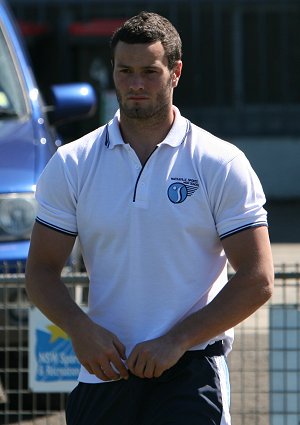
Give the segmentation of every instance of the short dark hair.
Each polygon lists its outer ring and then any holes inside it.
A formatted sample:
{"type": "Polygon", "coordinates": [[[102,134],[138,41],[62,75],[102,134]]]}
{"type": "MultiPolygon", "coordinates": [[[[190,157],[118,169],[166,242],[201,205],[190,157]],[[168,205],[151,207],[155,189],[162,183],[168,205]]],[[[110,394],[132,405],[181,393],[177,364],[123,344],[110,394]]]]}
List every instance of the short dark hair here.
{"type": "Polygon", "coordinates": [[[168,69],[173,69],[175,62],[182,59],[182,44],[180,36],[175,28],[168,19],[158,14],[150,12],[143,11],[129,19],[120,27],[115,31],[111,39],[111,44],[110,42],[112,60],[114,63],[114,53],[116,45],[120,41],[130,44],[135,44],[150,43],[160,41],[163,45],[168,62],[168,69]]]}

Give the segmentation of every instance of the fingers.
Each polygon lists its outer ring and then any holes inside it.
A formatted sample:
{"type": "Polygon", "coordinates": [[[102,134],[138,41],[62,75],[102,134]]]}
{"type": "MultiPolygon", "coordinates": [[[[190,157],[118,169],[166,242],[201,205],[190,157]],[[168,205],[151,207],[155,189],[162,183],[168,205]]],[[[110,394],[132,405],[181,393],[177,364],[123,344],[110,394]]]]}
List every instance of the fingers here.
{"type": "Polygon", "coordinates": [[[122,379],[128,379],[129,375],[128,370],[124,362],[126,361],[126,349],[124,345],[120,342],[118,338],[115,338],[113,343],[117,351],[110,359],[111,368],[116,372],[117,372],[122,379]]]}
{"type": "Polygon", "coordinates": [[[87,363],[82,363],[86,370],[91,374],[96,376],[103,381],[114,380],[124,379],[128,379],[129,375],[128,371],[121,360],[110,361],[107,359],[102,357],[94,361],[91,361],[87,363]]]}
{"type": "Polygon", "coordinates": [[[111,377],[107,376],[105,372],[100,365],[101,364],[95,363],[92,367],[88,365],[83,365],[88,371],[91,374],[96,376],[103,381],[106,381],[115,380],[111,377]]]}
{"type": "Polygon", "coordinates": [[[148,378],[148,379],[160,377],[164,370],[161,366],[153,361],[148,360],[143,362],[140,358],[139,361],[128,369],[135,375],[141,378],[148,378]]]}
{"type": "Polygon", "coordinates": [[[158,378],[167,370],[175,365],[184,353],[184,350],[175,345],[168,337],[160,337],[155,339],[146,341],[136,345],[128,357],[127,364],[129,370],[135,375],[141,378],[158,378]]]}
{"type": "Polygon", "coordinates": [[[92,361],[90,361],[83,365],[89,373],[96,375],[100,379],[104,381],[124,379],[128,379],[129,375],[128,370],[117,352],[104,355],[103,354],[96,359],[92,361]]]}
{"type": "Polygon", "coordinates": [[[118,338],[115,338],[114,343],[114,345],[118,352],[120,356],[123,360],[126,360],[126,347],[120,342],[118,338]]]}
{"type": "Polygon", "coordinates": [[[140,350],[139,345],[130,355],[128,360],[127,365],[130,371],[135,375],[141,378],[151,378],[158,377],[162,374],[165,369],[161,365],[160,360],[152,353],[147,350],[140,350]]]}
{"type": "Polygon", "coordinates": [[[126,379],[127,379],[128,375],[126,368],[125,369],[124,367],[125,371],[123,371],[123,377],[121,372],[115,367],[113,363],[106,360],[101,363],[101,365],[97,364],[95,369],[95,375],[99,377],[101,379],[105,381],[115,380],[126,379]]]}
{"type": "Polygon", "coordinates": [[[125,347],[114,334],[99,326],[93,324],[90,335],[86,338],[80,335],[80,338],[73,338],[73,347],[80,362],[90,374],[97,376],[101,380],[106,381],[124,379],[128,379],[129,373],[125,363],[126,358],[125,351],[125,347]]]}
{"type": "MultiPolygon", "coordinates": [[[[111,358],[109,363],[110,369],[108,369],[109,374],[113,369],[114,375],[118,374],[119,378],[125,379],[128,379],[129,375],[128,369],[127,368],[124,362],[126,358],[124,352],[124,357],[120,358],[119,353],[111,358]],[[123,359],[124,361],[121,360],[123,359]]],[[[105,366],[102,365],[102,367],[105,371],[106,370],[105,366]]]]}
{"type": "MultiPolygon", "coordinates": [[[[130,371],[137,376],[143,378],[146,364],[146,359],[141,357],[144,357],[135,349],[130,355],[128,361],[127,360],[127,365],[130,371]]],[[[149,374],[150,372],[150,367],[149,365],[148,372],[149,374]]]]}
{"type": "Polygon", "coordinates": [[[143,372],[142,371],[142,366],[139,370],[140,372],[138,373],[143,373],[143,376],[144,377],[149,379],[155,377],[156,375],[155,373],[156,367],[155,363],[152,361],[147,361],[146,365],[143,366],[143,372]]]}

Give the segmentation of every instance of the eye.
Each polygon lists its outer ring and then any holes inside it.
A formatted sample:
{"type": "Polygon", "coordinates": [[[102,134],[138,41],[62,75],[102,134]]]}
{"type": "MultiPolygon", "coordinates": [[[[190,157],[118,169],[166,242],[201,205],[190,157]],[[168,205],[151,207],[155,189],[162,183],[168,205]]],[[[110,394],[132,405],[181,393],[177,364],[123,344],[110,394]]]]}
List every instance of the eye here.
{"type": "Polygon", "coordinates": [[[118,72],[123,74],[127,74],[130,73],[130,69],[128,68],[119,68],[118,72]]]}

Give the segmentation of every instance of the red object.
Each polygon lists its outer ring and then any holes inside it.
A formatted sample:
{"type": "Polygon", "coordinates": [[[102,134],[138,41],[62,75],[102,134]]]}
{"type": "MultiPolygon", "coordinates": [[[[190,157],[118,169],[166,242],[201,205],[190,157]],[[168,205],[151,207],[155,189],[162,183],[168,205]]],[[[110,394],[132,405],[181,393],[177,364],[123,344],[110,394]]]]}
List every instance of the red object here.
{"type": "Polygon", "coordinates": [[[48,25],[34,22],[23,21],[19,21],[18,23],[22,34],[26,37],[35,36],[40,36],[49,33],[50,29],[48,25]]]}
{"type": "Polygon", "coordinates": [[[69,33],[74,36],[80,36],[84,37],[91,36],[95,37],[107,36],[111,36],[115,30],[125,22],[125,19],[97,19],[87,22],[76,22],[72,23],[69,27],[69,33]]]}

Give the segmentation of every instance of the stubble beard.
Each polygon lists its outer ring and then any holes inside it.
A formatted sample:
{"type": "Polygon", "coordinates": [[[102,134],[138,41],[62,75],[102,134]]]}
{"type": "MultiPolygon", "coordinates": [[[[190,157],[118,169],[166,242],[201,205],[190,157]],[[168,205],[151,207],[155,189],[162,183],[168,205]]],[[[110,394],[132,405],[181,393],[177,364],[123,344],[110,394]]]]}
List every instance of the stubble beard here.
{"type": "Polygon", "coordinates": [[[154,104],[144,107],[137,105],[129,106],[127,102],[122,100],[122,96],[120,92],[116,89],[116,94],[119,105],[120,111],[125,117],[129,119],[141,120],[150,120],[159,121],[168,115],[169,107],[170,107],[171,95],[170,83],[168,83],[161,91],[157,96],[154,104]],[[168,95],[165,94],[168,93],[168,95]]]}

